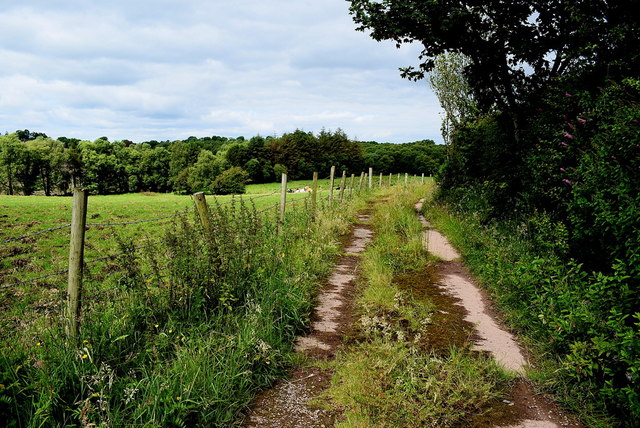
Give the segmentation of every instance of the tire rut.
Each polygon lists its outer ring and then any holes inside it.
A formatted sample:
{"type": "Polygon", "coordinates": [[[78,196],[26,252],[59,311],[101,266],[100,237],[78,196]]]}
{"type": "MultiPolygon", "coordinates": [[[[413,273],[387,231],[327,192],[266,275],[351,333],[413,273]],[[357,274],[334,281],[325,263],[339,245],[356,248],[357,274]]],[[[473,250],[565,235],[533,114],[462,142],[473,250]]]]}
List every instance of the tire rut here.
{"type": "Polygon", "coordinates": [[[325,410],[314,403],[314,399],[328,387],[332,373],[312,366],[314,362],[334,359],[336,351],[353,324],[352,303],[355,292],[355,281],[357,272],[359,257],[373,237],[373,232],[368,224],[370,218],[368,214],[360,214],[343,249],[343,255],[339,257],[335,267],[318,294],[316,307],[312,315],[309,334],[298,338],[295,345],[296,352],[301,353],[309,363],[295,369],[289,379],[277,382],[273,387],[260,393],[244,418],[242,426],[248,428],[294,428],[298,427],[321,428],[333,426],[340,414],[338,410],[325,410]]]}

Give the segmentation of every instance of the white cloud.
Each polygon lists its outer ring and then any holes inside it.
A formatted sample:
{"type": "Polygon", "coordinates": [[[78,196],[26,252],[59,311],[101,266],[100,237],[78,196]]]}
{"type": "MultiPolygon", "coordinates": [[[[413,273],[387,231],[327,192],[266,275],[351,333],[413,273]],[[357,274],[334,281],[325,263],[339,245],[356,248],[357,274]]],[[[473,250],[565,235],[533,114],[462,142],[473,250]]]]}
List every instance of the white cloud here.
{"type": "Polygon", "coordinates": [[[300,128],[310,131],[341,128],[351,136],[366,140],[385,140],[401,142],[430,138],[441,142],[437,101],[425,83],[402,81],[396,68],[417,63],[418,47],[396,48],[390,43],[377,43],[355,29],[344,0],[267,0],[218,0],[210,3],[197,0],[153,0],[89,2],[82,0],[31,0],[6,4],[0,13],[0,56],[3,60],[0,76],[0,126],[2,131],[28,128],[57,136],[63,135],[91,139],[104,135],[114,139],[172,139],[195,135],[277,135],[300,128]]]}

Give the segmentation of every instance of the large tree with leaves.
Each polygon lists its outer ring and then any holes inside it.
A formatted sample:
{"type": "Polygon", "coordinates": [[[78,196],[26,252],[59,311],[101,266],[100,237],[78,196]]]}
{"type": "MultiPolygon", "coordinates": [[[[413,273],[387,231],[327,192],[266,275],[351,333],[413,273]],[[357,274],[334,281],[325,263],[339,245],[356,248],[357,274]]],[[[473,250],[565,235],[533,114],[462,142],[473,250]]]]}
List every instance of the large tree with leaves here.
{"type": "Polygon", "coordinates": [[[635,0],[578,0],[574,1],[546,0],[346,0],[351,3],[350,12],[361,31],[370,30],[372,39],[380,40],[394,40],[398,46],[404,43],[418,42],[423,45],[419,66],[402,68],[403,78],[420,79],[434,67],[436,56],[446,52],[461,53],[470,59],[465,73],[480,107],[486,110],[496,107],[510,115],[513,122],[515,140],[520,141],[522,125],[523,106],[553,77],[578,69],[589,74],[590,79],[597,81],[610,74],[633,75],[639,69],[640,57],[639,28],[637,14],[632,13],[635,0]]]}

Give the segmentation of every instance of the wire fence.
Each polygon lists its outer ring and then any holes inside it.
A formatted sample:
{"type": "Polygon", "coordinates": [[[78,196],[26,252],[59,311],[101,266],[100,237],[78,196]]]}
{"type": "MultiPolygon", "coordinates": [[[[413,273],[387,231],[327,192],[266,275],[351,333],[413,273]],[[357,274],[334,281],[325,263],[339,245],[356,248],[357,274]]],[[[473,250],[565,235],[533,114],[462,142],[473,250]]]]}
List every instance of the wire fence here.
{"type": "MultiPolygon", "coordinates": [[[[329,189],[318,189],[316,172],[313,187],[302,197],[290,197],[296,193],[287,187],[286,175],[283,175],[282,185],[279,191],[247,197],[243,196],[235,197],[228,201],[219,202],[214,198],[212,206],[217,208],[229,205],[249,203],[253,205],[253,211],[257,214],[264,214],[272,212],[279,224],[284,224],[287,205],[298,207],[302,205],[308,209],[316,210],[318,203],[328,201],[328,205],[332,206],[336,202],[342,202],[344,198],[349,198],[355,192],[372,188],[372,182],[370,178],[372,173],[370,168],[369,174],[362,172],[357,184],[353,173],[349,181],[344,171],[340,185],[336,188],[333,175],[336,168],[332,168],[331,175],[325,178],[331,180],[329,189]],[[253,201],[274,196],[280,194],[280,201],[257,210],[253,201]]],[[[176,213],[152,218],[118,222],[98,222],[94,223],[83,221],[81,225],[69,223],[18,236],[5,239],[0,242],[0,246],[6,244],[23,240],[65,229],[70,229],[70,237],[74,240],[74,228],[82,228],[82,242],[77,243],[83,248],[85,244],[84,232],[92,227],[111,228],[154,223],[165,223],[187,215],[193,212],[197,213],[201,222],[206,226],[202,212],[198,206],[198,198],[194,194],[194,205],[176,213]]],[[[82,270],[91,265],[95,265],[105,261],[119,258],[135,252],[166,244],[170,239],[161,239],[146,244],[131,246],[120,252],[113,254],[99,255],[89,260],[80,257],[79,266],[73,267],[70,255],[69,268],[56,271],[6,284],[0,285],[0,290],[10,289],[30,283],[37,283],[53,277],[69,276],[69,288],[73,282],[71,277],[79,270],[81,276],[82,270]]],[[[83,213],[79,216],[86,220],[86,204],[83,213]]],[[[399,173],[396,185],[401,183],[399,173]]],[[[74,245],[70,241],[70,254],[74,245]]],[[[383,185],[381,175],[378,185],[383,185]]],[[[405,185],[409,177],[405,174],[405,185]]],[[[6,274],[0,271],[0,278],[6,274]]],[[[75,212],[71,218],[76,219],[75,212]]],[[[388,182],[391,184],[391,174],[388,182]]],[[[72,292],[68,289],[68,295],[72,292]]],[[[422,179],[424,183],[424,174],[422,179]]]]}

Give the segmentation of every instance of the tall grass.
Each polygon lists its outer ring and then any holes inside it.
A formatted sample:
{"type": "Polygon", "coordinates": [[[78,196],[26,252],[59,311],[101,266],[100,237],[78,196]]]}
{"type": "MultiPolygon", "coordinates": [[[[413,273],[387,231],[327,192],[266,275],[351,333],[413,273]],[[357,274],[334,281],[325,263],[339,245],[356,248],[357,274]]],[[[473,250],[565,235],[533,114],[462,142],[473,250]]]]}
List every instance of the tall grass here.
{"type": "Polygon", "coordinates": [[[178,217],[166,230],[166,244],[134,252],[126,250],[139,243],[129,237],[121,237],[118,244],[124,255],[111,262],[109,275],[88,275],[85,287],[81,332],[77,342],[66,340],[60,310],[53,311],[48,318],[32,324],[25,333],[14,328],[0,343],[0,420],[7,426],[29,427],[44,426],[231,426],[257,391],[284,374],[292,359],[292,341],[307,325],[318,277],[326,275],[332,258],[338,253],[337,237],[345,233],[361,201],[357,198],[329,208],[323,203],[314,217],[307,209],[290,210],[283,225],[278,226],[270,213],[259,213],[255,206],[237,201],[235,209],[211,208],[212,234],[205,234],[197,216],[178,217]]]}

